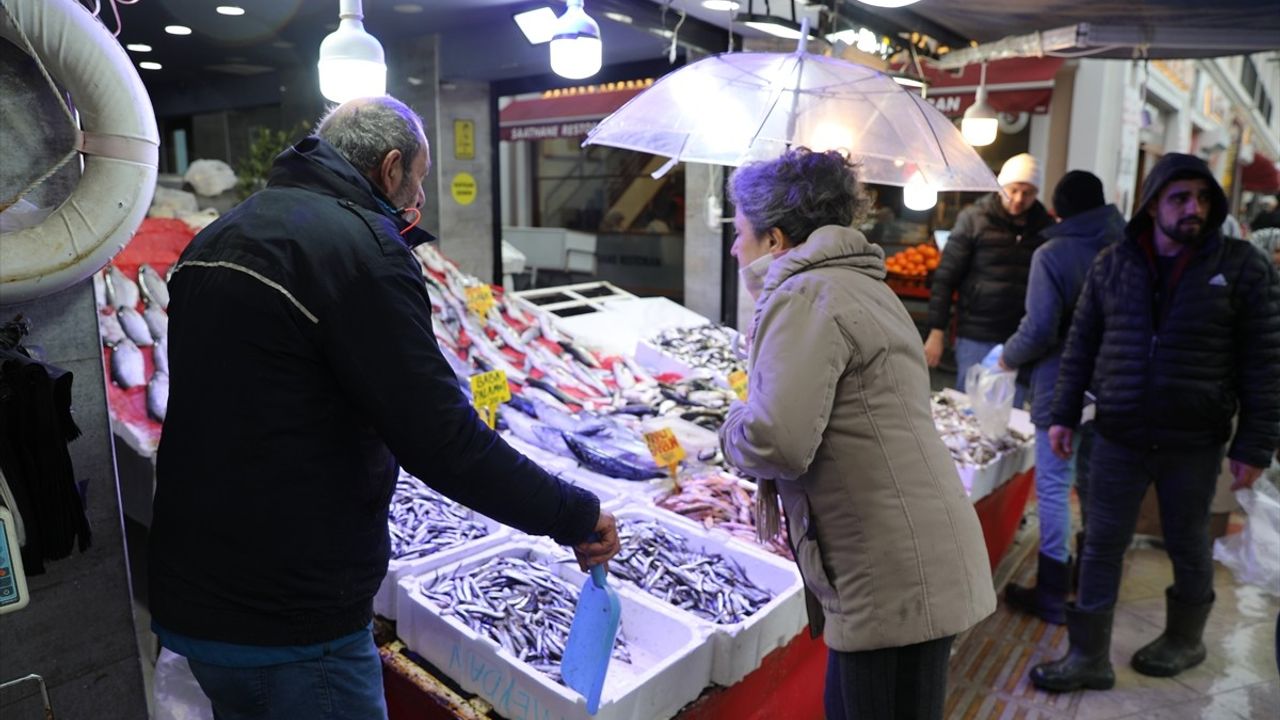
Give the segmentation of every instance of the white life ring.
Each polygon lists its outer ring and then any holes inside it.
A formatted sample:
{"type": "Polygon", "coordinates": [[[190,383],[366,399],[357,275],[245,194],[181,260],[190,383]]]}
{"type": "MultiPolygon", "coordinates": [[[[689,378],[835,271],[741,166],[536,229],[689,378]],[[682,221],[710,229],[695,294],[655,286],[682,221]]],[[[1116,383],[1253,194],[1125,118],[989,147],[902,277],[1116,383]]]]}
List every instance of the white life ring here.
{"type": "Polygon", "coordinates": [[[77,133],[77,150],[85,155],[83,173],[72,195],[39,225],[0,236],[0,305],[32,300],[69,287],[96,272],[124,247],[138,227],[150,203],[156,184],[159,138],[151,101],[130,59],[114,37],[84,6],[74,0],[0,0],[15,26],[0,21],[0,35],[24,50],[23,34],[54,80],[69,92],[75,102],[82,127],[77,133]]]}

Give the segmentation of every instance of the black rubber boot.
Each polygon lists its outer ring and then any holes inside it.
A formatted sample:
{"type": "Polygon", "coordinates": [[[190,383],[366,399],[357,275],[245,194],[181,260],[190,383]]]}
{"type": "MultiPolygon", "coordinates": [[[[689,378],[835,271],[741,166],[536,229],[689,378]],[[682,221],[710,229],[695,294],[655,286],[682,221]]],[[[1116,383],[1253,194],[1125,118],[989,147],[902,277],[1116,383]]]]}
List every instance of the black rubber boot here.
{"type": "Polygon", "coordinates": [[[1172,587],[1166,590],[1167,617],[1165,631],[1161,636],[1135,653],[1130,664],[1137,672],[1153,677],[1172,677],[1204,661],[1207,653],[1202,640],[1204,629],[1213,604],[1213,598],[1203,604],[1193,605],[1184,603],[1175,598],[1172,587]]]}
{"type": "Polygon", "coordinates": [[[1011,583],[1006,587],[1005,596],[1010,607],[1022,613],[1036,615],[1046,622],[1060,626],[1066,622],[1065,609],[1069,579],[1069,568],[1067,564],[1060,562],[1041,553],[1038,558],[1037,582],[1035,587],[1030,588],[1011,583]]]}
{"type": "Polygon", "coordinates": [[[1031,682],[1039,689],[1054,692],[1066,692],[1084,689],[1104,690],[1111,689],[1115,683],[1115,676],[1109,657],[1113,611],[1099,612],[1088,612],[1080,610],[1072,603],[1066,606],[1066,616],[1070,646],[1066,655],[1057,661],[1035,666],[1030,673],[1031,682]]]}

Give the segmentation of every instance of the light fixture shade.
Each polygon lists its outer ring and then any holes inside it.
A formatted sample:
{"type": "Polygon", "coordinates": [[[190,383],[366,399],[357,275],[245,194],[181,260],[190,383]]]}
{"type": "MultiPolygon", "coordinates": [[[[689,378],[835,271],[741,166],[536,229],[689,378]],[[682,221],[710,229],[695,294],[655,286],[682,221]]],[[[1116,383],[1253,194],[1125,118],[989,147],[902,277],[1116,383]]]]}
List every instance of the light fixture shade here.
{"type": "Polygon", "coordinates": [[[885,8],[897,8],[907,6],[917,2],[920,0],[859,0],[862,4],[885,8]]]}
{"type": "Polygon", "coordinates": [[[903,190],[903,203],[909,209],[919,211],[929,210],[937,204],[937,190],[925,180],[924,175],[917,170],[909,179],[903,190]]]}
{"type": "Polygon", "coordinates": [[[987,103],[987,93],[985,87],[980,87],[975,98],[975,103],[965,111],[961,124],[961,131],[966,141],[973,146],[983,146],[990,145],[996,138],[998,132],[999,120],[995,110],[987,103]]]}
{"type": "Polygon", "coordinates": [[[583,0],[568,0],[565,12],[557,19],[550,45],[550,62],[552,70],[557,74],[568,79],[583,79],[596,74],[602,66],[602,47],[599,26],[583,9],[583,0]]]}
{"type": "Polygon", "coordinates": [[[342,103],[353,98],[386,95],[386,68],[384,51],[378,40],[364,30],[360,0],[343,0],[339,27],[321,42],[318,65],[321,94],[332,102],[342,103]]]}
{"type": "MultiPolygon", "coordinates": [[[[739,14],[736,19],[738,23],[773,36],[785,39],[799,39],[802,35],[802,25],[780,17],[760,14],[739,14]]],[[[810,38],[814,33],[810,32],[810,38]]]]}

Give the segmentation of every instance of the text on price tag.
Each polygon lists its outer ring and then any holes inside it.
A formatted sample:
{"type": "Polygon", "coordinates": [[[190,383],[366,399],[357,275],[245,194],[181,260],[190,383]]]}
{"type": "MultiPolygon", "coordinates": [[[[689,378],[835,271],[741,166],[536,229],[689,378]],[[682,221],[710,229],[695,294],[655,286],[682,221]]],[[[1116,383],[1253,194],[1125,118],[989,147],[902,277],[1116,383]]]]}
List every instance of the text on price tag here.
{"type": "Polygon", "coordinates": [[[511,399],[510,389],[505,372],[500,369],[474,375],[469,378],[473,397],[473,405],[480,407],[496,406],[511,399]]]}
{"type": "Polygon", "coordinates": [[[491,307],[496,304],[493,296],[491,287],[485,283],[480,285],[470,286],[465,289],[466,303],[469,310],[474,314],[480,317],[485,317],[491,307]]]}
{"type": "Polygon", "coordinates": [[[742,370],[737,370],[728,375],[728,381],[732,390],[740,400],[746,402],[748,395],[748,376],[746,372],[742,370]]]}
{"type": "Polygon", "coordinates": [[[686,454],[673,432],[668,427],[659,430],[645,433],[645,441],[655,461],[659,466],[668,467],[676,464],[685,458],[686,454]]]}

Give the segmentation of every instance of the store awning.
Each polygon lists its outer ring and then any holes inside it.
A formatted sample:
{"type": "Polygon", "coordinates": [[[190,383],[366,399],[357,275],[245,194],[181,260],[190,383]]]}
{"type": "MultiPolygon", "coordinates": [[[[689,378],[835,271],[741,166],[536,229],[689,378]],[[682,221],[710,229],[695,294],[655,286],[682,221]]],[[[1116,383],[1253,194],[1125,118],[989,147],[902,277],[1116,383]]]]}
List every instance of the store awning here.
{"type": "MultiPolygon", "coordinates": [[[[1054,78],[1064,62],[1063,58],[1022,58],[988,62],[986,77],[989,103],[999,113],[1047,113],[1053,92],[1054,78]]],[[[961,117],[966,109],[974,103],[980,79],[980,67],[976,65],[967,66],[959,73],[939,69],[929,64],[923,64],[925,79],[930,83],[926,98],[945,115],[952,118],[961,117]]],[[[900,67],[898,71],[915,74],[910,68],[900,67]]]]}
{"type": "Polygon", "coordinates": [[[512,141],[583,137],[602,119],[610,114],[648,87],[648,83],[638,82],[622,89],[602,90],[591,88],[576,88],[569,91],[554,91],[537,98],[514,100],[499,112],[500,140],[512,141]]]}
{"type": "Polygon", "coordinates": [[[1266,193],[1280,192],[1280,172],[1275,161],[1258,152],[1251,163],[1244,165],[1241,169],[1241,178],[1242,188],[1247,191],[1266,193]]]}

